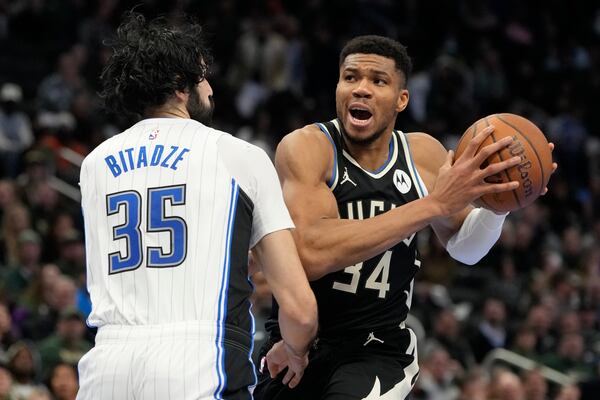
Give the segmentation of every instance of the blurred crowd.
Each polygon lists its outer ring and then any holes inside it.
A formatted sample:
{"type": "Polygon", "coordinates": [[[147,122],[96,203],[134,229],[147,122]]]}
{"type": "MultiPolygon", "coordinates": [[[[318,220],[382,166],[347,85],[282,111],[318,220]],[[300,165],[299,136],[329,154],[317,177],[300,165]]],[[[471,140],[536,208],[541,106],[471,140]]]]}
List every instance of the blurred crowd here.
{"type": "MultiPolygon", "coordinates": [[[[596,399],[600,390],[600,179],[600,121],[596,100],[600,95],[600,5],[590,1],[450,0],[305,0],[182,0],[178,1],[80,0],[0,0],[0,309],[0,400],[74,399],[77,388],[76,362],[93,344],[94,331],[84,324],[91,305],[85,287],[85,249],[77,186],[80,159],[100,143],[133,122],[103,113],[98,96],[99,75],[111,51],[102,42],[113,35],[123,13],[133,7],[149,16],[164,15],[176,22],[183,11],[195,16],[204,26],[215,60],[209,79],[216,103],[214,126],[263,147],[270,155],[283,135],[302,125],[334,118],[339,49],[354,35],[371,33],[391,36],[406,45],[416,67],[409,81],[410,105],[398,118],[397,129],[430,133],[452,149],[463,131],[477,119],[494,112],[513,112],[533,120],[557,146],[554,156],[560,168],[550,181],[549,193],[530,207],[509,215],[499,243],[477,267],[467,267],[452,261],[428,230],[420,234],[420,249],[424,258],[413,301],[413,327],[419,335],[421,370],[413,400],[563,400],[596,399]],[[504,362],[497,349],[509,350],[532,364],[504,362]],[[545,366],[569,376],[568,383],[549,378],[545,366]]],[[[261,322],[270,308],[268,287],[258,278],[254,312],[261,322]]],[[[256,340],[265,339],[260,328],[256,340]]]]}

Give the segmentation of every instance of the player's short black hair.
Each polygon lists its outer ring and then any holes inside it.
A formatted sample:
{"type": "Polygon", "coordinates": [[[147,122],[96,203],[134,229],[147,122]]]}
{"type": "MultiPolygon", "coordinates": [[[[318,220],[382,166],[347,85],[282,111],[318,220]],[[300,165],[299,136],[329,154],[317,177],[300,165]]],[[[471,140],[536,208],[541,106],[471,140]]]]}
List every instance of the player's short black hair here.
{"type": "Polygon", "coordinates": [[[365,35],[356,37],[347,42],[340,53],[339,65],[341,66],[348,55],[353,54],[374,54],[389,58],[395,61],[396,68],[404,74],[405,85],[412,70],[412,61],[408,54],[405,46],[398,42],[390,38],[376,35],[365,35]]]}
{"type": "Polygon", "coordinates": [[[162,105],[177,90],[182,91],[191,89],[205,78],[212,59],[204,44],[202,27],[194,21],[188,19],[175,26],[169,26],[165,18],[161,17],[148,21],[140,13],[130,12],[119,27],[115,38],[105,44],[112,47],[113,53],[101,76],[103,89],[100,95],[107,110],[118,114],[143,115],[146,110],[162,105]]]}

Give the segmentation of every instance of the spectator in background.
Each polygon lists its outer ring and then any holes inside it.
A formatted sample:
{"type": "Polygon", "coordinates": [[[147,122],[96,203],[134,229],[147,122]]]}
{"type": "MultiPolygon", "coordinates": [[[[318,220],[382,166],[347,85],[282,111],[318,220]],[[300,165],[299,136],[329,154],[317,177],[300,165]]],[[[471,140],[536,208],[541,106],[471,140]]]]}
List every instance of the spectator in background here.
{"type": "Polygon", "coordinates": [[[56,70],[45,78],[40,84],[38,90],[37,99],[39,110],[53,112],[60,112],[69,111],[75,98],[79,92],[85,90],[86,84],[80,74],[80,60],[74,52],[69,51],[60,55],[57,64],[56,70]]]}
{"type": "Polygon", "coordinates": [[[47,310],[55,283],[60,276],[60,271],[55,264],[44,264],[41,268],[40,272],[33,280],[28,287],[19,298],[19,306],[15,312],[15,314],[21,314],[25,312],[28,314],[38,312],[42,310],[47,310]]]}
{"type": "Polygon", "coordinates": [[[17,203],[17,198],[15,185],[12,179],[0,179],[0,219],[5,215],[5,211],[17,203]]]}
{"type": "Polygon", "coordinates": [[[0,400],[12,400],[15,398],[11,395],[13,380],[11,373],[4,363],[0,363],[0,400]]]}
{"type": "Polygon", "coordinates": [[[86,330],[84,319],[80,312],[73,308],[68,308],[61,311],[57,326],[56,333],[39,343],[39,350],[43,367],[43,376],[47,376],[51,368],[60,363],[64,363],[75,367],[84,354],[91,349],[92,345],[84,339],[86,330]]]}
{"type": "Polygon", "coordinates": [[[59,240],[59,258],[55,261],[62,273],[76,279],[82,274],[85,274],[86,270],[85,257],[85,245],[81,233],[75,229],[70,229],[62,234],[59,240]]]}
{"type": "Polygon", "coordinates": [[[485,374],[480,370],[474,369],[467,373],[466,373],[461,382],[459,400],[488,400],[487,392],[488,384],[488,380],[485,374]]]}
{"type": "Polygon", "coordinates": [[[39,387],[34,390],[26,399],[27,400],[55,400],[53,399],[52,399],[51,395],[45,387],[39,387]]]}
{"type": "Polygon", "coordinates": [[[49,222],[49,228],[44,239],[45,248],[44,248],[43,259],[47,262],[53,262],[59,258],[60,248],[59,244],[62,237],[63,237],[70,231],[76,229],[76,222],[73,213],[65,210],[58,210],[52,217],[49,222]]]}
{"type": "Polygon", "coordinates": [[[504,303],[499,299],[493,298],[489,298],[485,300],[483,307],[482,319],[481,320],[470,335],[470,345],[473,350],[476,362],[480,363],[489,351],[506,345],[508,333],[506,326],[506,311],[504,303]]]}
{"type": "Polygon", "coordinates": [[[40,149],[34,149],[26,153],[24,157],[25,166],[24,170],[17,179],[17,183],[19,187],[21,196],[25,204],[32,208],[38,198],[38,187],[42,184],[47,183],[54,174],[53,155],[46,150],[40,149]]]}
{"type": "Polygon", "coordinates": [[[526,371],[522,374],[522,378],[525,395],[525,400],[548,400],[548,383],[539,370],[535,369],[536,370],[526,371]]]}
{"type": "Polygon", "coordinates": [[[471,348],[463,333],[459,323],[452,311],[449,309],[444,309],[438,313],[433,323],[433,330],[430,345],[438,344],[446,350],[452,359],[457,360],[463,368],[467,368],[473,366],[475,362],[471,348]]]}
{"type": "Polygon", "coordinates": [[[456,382],[457,375],[463,371],[460,365],[456,360],[451,359],[447,351],[442,347],[433,346],[426,350],[426,354],[421,369],[418,381],[414,390],[414,395],[416,399],[430,400],[453,400],[457,399],[460,392],[456,382]]]}
{"type": "Polygon", "coordinates": [[[41,340],[53,334],[56,328],[60,313],[63,310],[76,307],[77,303],[76,298],[76,286],[72,278],[61,275],[53,281],[53,283],[50,288],[48,302],[30,314],[24,319],[22,328],[23,336],[35,340],[41,340]]]}
{"type": "Polygon", "coordinates": [[[18,248],[17,260],[9,266],[4,275],[1,286],[1,292],[6,296],[9,301],[15,302],[21,296],[23,291],[29,286],[39,273],[41,267],[40,263],[41,253],[41,241],[40,237],[34,230],[26,229],[19,234],[17,242],[18,248]]]}
{"type": "Polygon", "coordinates": [[[39,356],[33,346],[28,345],[24,342],[18,342],[9,348],[8,352],[9,356],[8,366],[13,376],[13,383],[11,393],[16,399],[26,399],[39,388],[45,389],[39,382],[38,377],[40,366],[39,356]]]}
{"type": "Polygon", "coordinates": [[[519,328],[514,337],[511,345],[510,350],[520,355],[534,360],[538,359],[539,354],[536,350],[537,346],[537,337],[534,329],[525,325],[519,328]]]}
{"type": "Polygon", "coordinates": [[[571,333],[561,337],[556,351],[552,353],[548,353],[541,357],[541,361],[549,367],[557,370],[569,375],[578,380],[585,380],[591,378],[594,372],[590,363],[585,361],[585,350],[582,336],[577,333],[571,333]]]}
{"type": "Polygon", "coordinates": [[[31,123],[27,114],[20,110],[20,105],[22,98],[22,91],[20,87],[13,83],[5,83],[0,89],[0,164],[2,168],[0,176],[6,176],[14,179],[17,175],[19,164],[19,159],[23,151],[32,145],[34,139],[31,127],[31,123]]]}
{"type": "Polygon", "coordinates": [[[19,246],[18,239],[22,231],[31,228],[31,222],[30,213],[27,207],[20,203],[16,203],[5,210],[2,220],[1,235],[1,245],[0,250],[3,256],[0,262],[6,265],[8,265],[16,263],[18,259],[19,246]]]}
{"type": "Polygon", "coordinates": [[[555,400],[580,400],[581,393],[578,387],[573,385],[568,385],[570,386],[565,386],[561,388],[559,392],[555,398],[555,400]]]}
{"type": "Polygon", "coordinates": [[[13,330],[12,323],[12,318],[8,308],[6,304],[0,301],[0,364],[4,364],[8,361],[7,350],[16,340],[13,330]]]}
{"type": "Polygon", "coordinates": [[[55,400],[75,400],[79,386],[78,383],[77,371],[73,366],[67,363],[57,363],[52,369],[49,375],[48,382],[48,386],[55,400]]]}
{"type": "Polygon", "coordinates": [[[554,346],[556,342],[555,336],[551,334],[551,329],[553,322],[551,315],[547,308],[541,304],[539,305],[534,305],[530,308],[525,321],[526,326],[534,332],[536,336],[536,349],[539,354],[545,353],[551,350],[554,346]]]}
{"type": "Polygon", "coordinates": [[[525,395],[522,383],[517,375],[507,370],[502,369],[494,372],[491,382],[488,400],[525,400],[525,395]]]}
{"type": "Polygon", "coordinates": [[[60,208],[60,200],[59,193],[51,186],[49,182],[45,181],[37,184],[30,193],[29,204],[31,212],[32,222],[34,229],[44,237],[46,236],[50,228],[50,224],[53,218],[54,214],[58,212],[60,208]]]}

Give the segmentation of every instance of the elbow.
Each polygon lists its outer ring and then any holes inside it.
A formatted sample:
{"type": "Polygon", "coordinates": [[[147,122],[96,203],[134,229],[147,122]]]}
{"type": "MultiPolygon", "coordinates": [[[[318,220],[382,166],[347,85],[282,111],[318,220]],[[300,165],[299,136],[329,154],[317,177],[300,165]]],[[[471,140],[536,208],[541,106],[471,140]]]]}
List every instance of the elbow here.
{"type": "Polygon", "coordinates": [[[317,254],[318,252],[314,247],[310,246],[303,242],[297,242],[297,249],[301,264],[309,281],[312,281],[321,277],[322,275],[320,272],[320,258],[317,254]]]}
{"type": "Polygon", "coordinates": [[[330,269],[333,264],[333,260],[328,259],[327,255],[322,251],[315,249],[308,249],[303,247],[298,249],[299,251],[300,260],[308,280],[311,281],[318,280],[330,272],[330,269]]]}

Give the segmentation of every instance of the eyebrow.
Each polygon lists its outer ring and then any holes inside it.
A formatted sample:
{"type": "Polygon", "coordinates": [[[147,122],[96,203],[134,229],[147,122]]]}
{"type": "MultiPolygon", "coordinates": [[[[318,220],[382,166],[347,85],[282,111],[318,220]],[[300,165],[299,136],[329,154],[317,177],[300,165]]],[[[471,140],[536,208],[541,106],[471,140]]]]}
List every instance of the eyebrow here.
{"type": "MultiPolygon", "coordinates": [[[[385,76],[383,77],[391,78],[390,74],[384,71],[377,69],[368,68],[366,72],[372,73],[378,76],[385,76]]],[[[359,68],[353,67],[345,67],[342,72],[352,72],[354,73],[359,72],[359,68]]]]}

